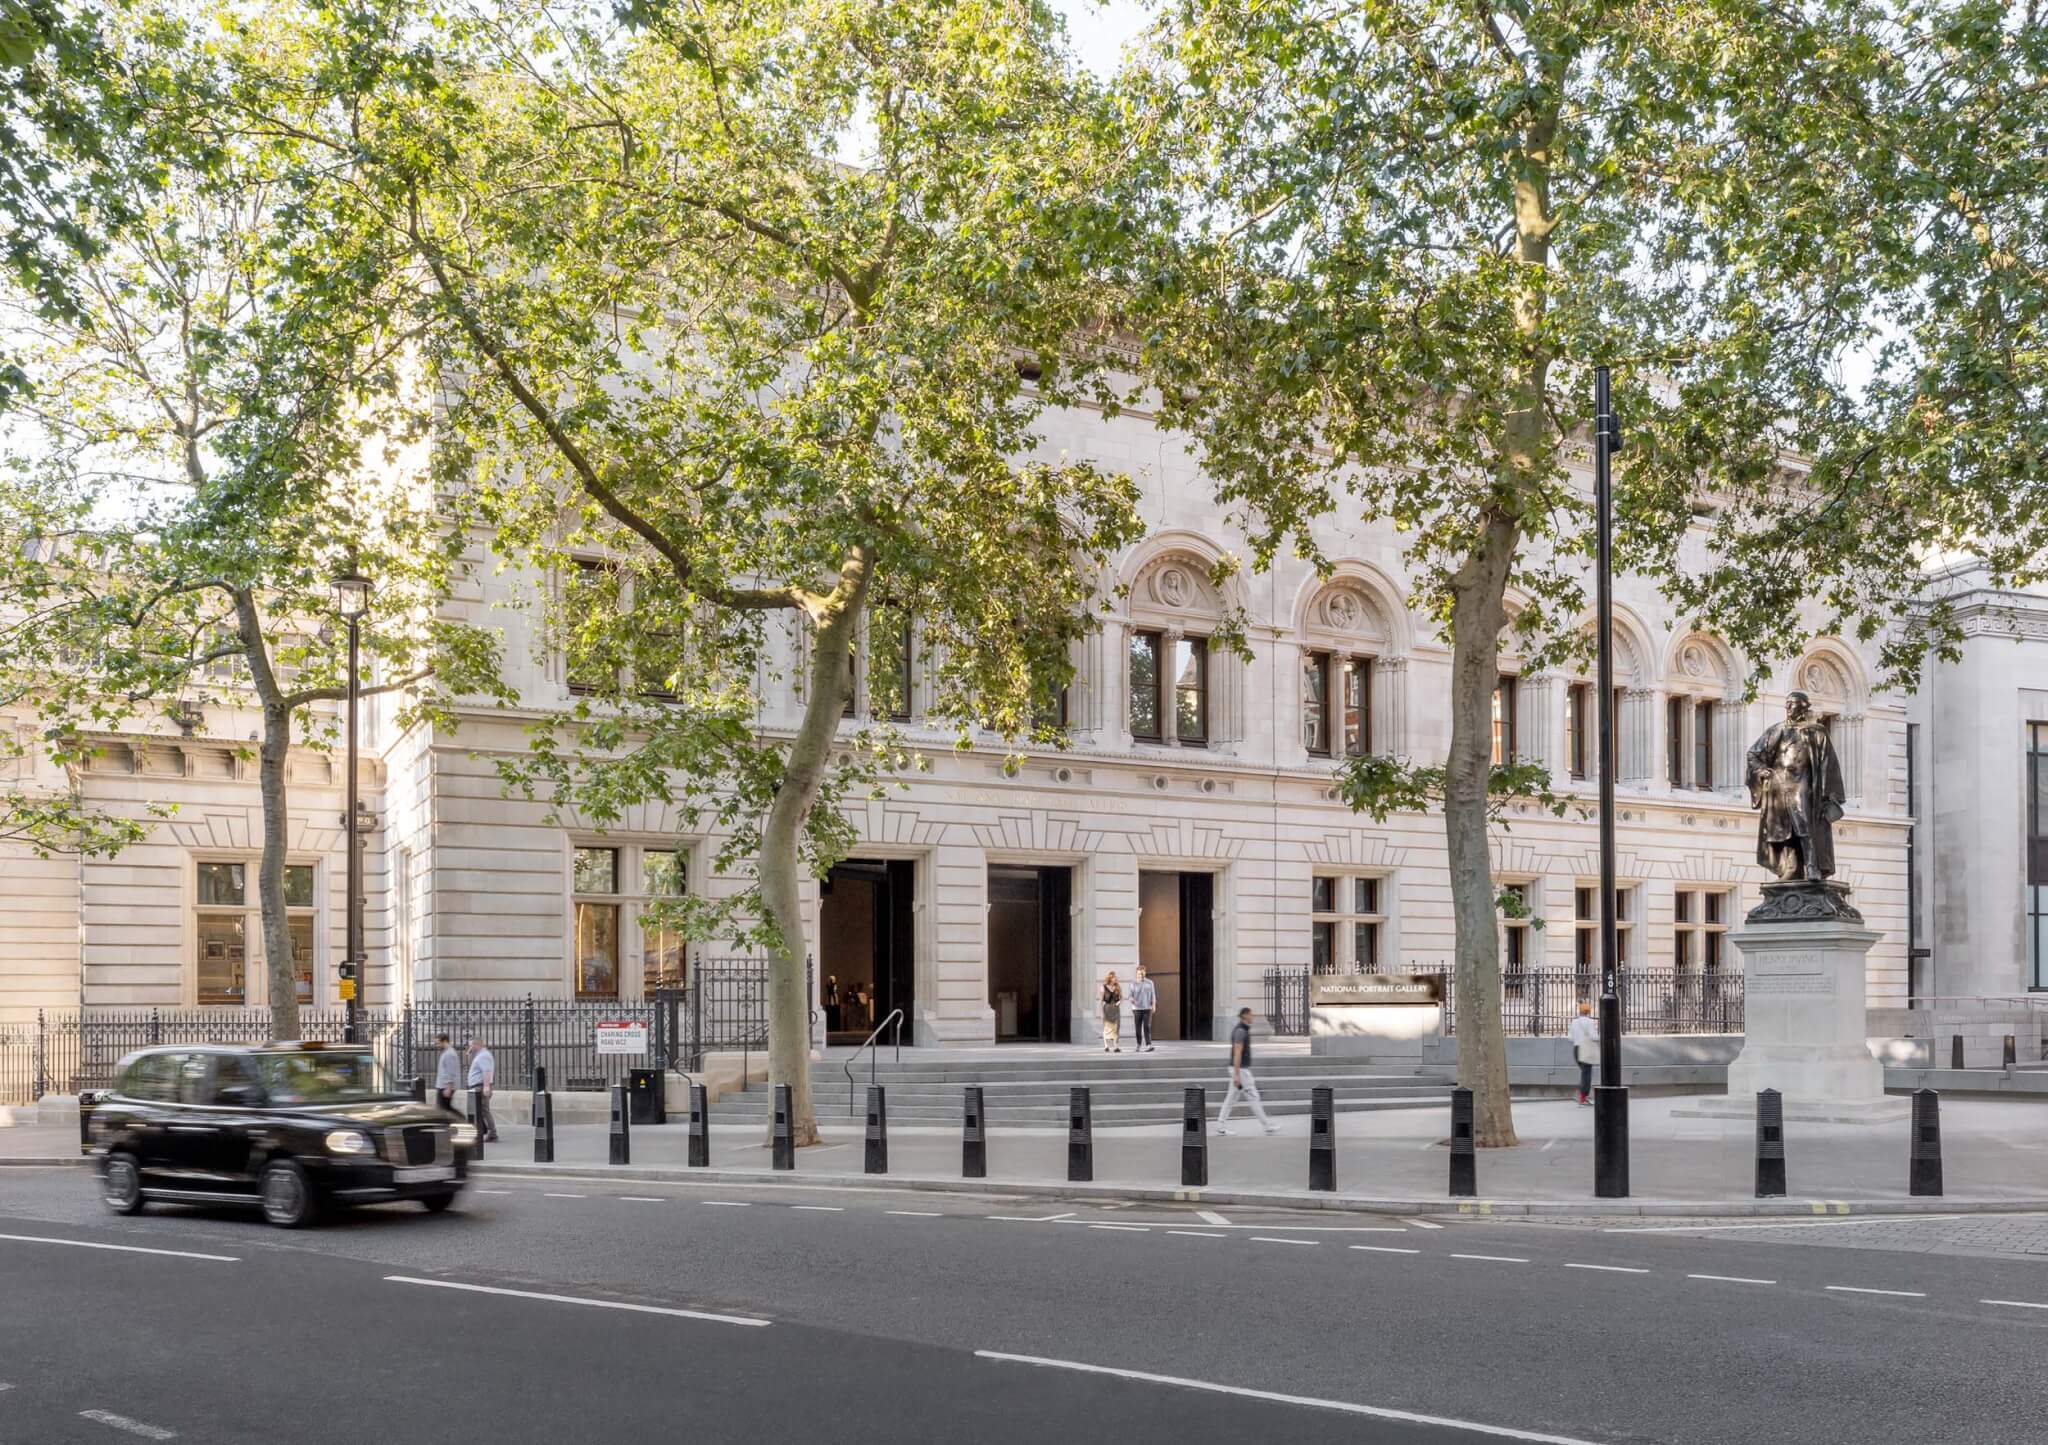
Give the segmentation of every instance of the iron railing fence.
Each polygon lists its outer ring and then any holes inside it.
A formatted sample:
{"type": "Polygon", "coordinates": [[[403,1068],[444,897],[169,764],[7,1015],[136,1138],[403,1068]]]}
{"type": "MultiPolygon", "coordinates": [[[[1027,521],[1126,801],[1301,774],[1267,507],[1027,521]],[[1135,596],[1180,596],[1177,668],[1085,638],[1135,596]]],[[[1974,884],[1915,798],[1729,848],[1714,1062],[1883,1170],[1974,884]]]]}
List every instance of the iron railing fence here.
{"type": "MultiPolygon", "coordinates": [[[[1738,1034],[1745,1030],[1745,982],[1742,974],[1664,968],[1624,968],[1616,979],[1625,1035],[1738,1034]]],[[[1539,968],[1503,975],[1501,1008],[1504,1032],[1511,1036],[1563,1035],[1582,1002],[1597,1003],[1600,975],[1569,968],[1539,968]]],[[[1269,968],[1264,974],[1267,1023],[1276,1034],[1306,1035],[1309,1025],[1309,971],[1305,968],[1269,968]]],[[[1448,969],[1419,969],[1443,977],[1445,1034],[1456,1033],[1457,999],[1453,977],[1448,969]]]]}
{"type": "MultiPolygon", "coordinates": [[[[478,1037],[493,1051],[501,1085],[531,1089],[537,1067],[545,1067],[551,1089],[600,1090],[622,1082],[631,1068],[652,1066],[697,1071],[708,1051],[764,1049],[768,1038],[767,966],[759,960],[705,960],[694,963],[687,984],[638,1001],[513,998],[423,1001],[390,1011],[362,1010],[359,1041],[374,1049],[395,1077],[434,1076],[438,1035],[446,1032],[459,1048],[478,1037]],[[649,1028],[647,1055],[600,1055],[595,1045],[597,1022],[641,1022],[649,1028]]],[[[110,1087],[120,1058],[137,1049],[160,1044],[261,1043],[275,1037],[270,1010],[259,1008],[91,1008],[39,1011],[35,1020],[0,1024],[0,1104],[30,1104],[43,1095],[110,1087]]],[[[340,1041],[344,1035],[345,1010],[301,1008],[299,1036],[305,1040],[340,1041]]]]}

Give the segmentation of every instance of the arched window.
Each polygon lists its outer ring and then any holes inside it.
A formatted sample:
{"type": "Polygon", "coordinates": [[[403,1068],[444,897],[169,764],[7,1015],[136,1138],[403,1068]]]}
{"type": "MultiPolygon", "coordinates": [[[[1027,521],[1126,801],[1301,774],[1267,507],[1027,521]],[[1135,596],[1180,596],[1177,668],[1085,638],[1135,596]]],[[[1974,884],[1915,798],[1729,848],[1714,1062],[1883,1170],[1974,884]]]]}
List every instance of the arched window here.
{"type": "Polygon", "coordinates": [[[1399,680],[1390,664],[1395,631],[1384,603],[1362,579],[1342,576],[1317,590],[1298,623],[1301,668],[1300,709],[1302,748],[1310,758],[1338,760],[1393,750],[1395,729],[1393,715],[1399,680]]]}
{"type": "Polygon", "coordinates": [[[1210,579],[1211,563],[1193,551],[1167,547],[1142,563],[1131,586],[1124,659],[1125,730],[1133,743],[1204,749],[1239,740],[1242,708],[1240,671],[1229,654],[1212,645],[1229,607],[1210,579]]]}
{"type": "Polygon", "coordinates": [[[1701,634],[1691,634],[1681,639],[1671,654],[1671,665],[1667,671],[1664,728],[1664,781],[1673,789],[1703,791],[1733,788],[1741,777],[1741,711],[1733,704],[1735,669],[1733,658],[1719,641],[1701,634]]]}
{"type": "MultiPolygon", "coordinates": [[[[1651,697],[1649,672],[1643,659],[1648,655],[1639,624],[1617,607],[1613,632],[1612,695],[1618,782],[1643,782],[1649,774],[1651,697]]],[[[1563,709],[1564,727],[1562,746],[1551,770],[1575,781],[1597,782],[1599,771],[1599,720],[1596,665],[1590,661],[1566,686],[1563,709]]],[[[1593,652],[1593,628],[1587,625],[1588,653],[1593,652]]]]}
{"type": "Polygon", "coordinates": [[[1864,762],[1864,730],[1867,696],[1856,667],[1833,644],[1823,642],[1801,659],[1791,673],[1791,687],[1807,694],[1813,710],[1830,734],[1843,769],[1845,790],[1851,803],[1861,801],[1863,794],[1864,762]]]}

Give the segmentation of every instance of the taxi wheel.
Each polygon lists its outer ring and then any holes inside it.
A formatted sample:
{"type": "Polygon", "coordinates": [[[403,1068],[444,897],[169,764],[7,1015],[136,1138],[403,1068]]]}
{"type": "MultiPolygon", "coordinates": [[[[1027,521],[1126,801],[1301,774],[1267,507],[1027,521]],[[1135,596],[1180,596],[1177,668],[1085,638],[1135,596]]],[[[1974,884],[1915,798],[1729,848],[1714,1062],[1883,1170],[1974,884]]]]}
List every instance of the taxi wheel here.
{"type": "Polygon", "coordinates": [[[456,1200],[457,1194],[453,1191],[445,1193],[423,1196],[419,1201],[428,1212],[439,1213],[447,1211],[456,1200]]]}
{"type": "Polygon", "coordinates": [[[261,1177],[261,1201],[263,1214],[267,1222],[281,1228],[300,1228],[312,1222],[318,1212],[315,1195],[303,1168],[290,1159],[275,1159],[266,1166],[261,1177]]]}
{"type": "Polygon", "coordinates": [[[140,1212],[144,1205],[139,1166],[133,1155],[125,1152],[118,1152],[109,1156],[102,1171],[102,1197],[107,1207],[116,1214],[129,1215],[140,1212]]]}

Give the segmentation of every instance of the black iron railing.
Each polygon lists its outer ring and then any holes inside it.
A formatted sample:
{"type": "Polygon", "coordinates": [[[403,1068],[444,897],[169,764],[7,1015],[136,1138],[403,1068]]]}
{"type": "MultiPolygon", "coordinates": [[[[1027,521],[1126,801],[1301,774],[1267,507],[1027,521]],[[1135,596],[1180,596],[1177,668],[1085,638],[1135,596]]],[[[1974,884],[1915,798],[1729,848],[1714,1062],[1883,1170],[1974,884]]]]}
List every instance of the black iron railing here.
{"type": "MultiPolygon", "coordinates": [[[[1641,1035],[1738,1034],[1744,1031],[1744,980],[1741,974],[1663,968],[1625,969],[1617,976],[1624,1032],[1641,1035]]],[[[1600,976],[1567,968],[1541,968],[1503,975],[1501,1008],[1504,1033],[1513,1036],[1563,1035],[1582,1002],[1597,1002],[1600,976]]],[[[1309,1025],[1309,971],[1305,968],[1269,968],[1264,973],[1266,1017],[1275,1034],[1307,1034],[1309,1025]]],[[[1421,969],[1444,977],[1444,1033],[1456,1033],[1457,996],[1449,970],[1421,969]]]]}

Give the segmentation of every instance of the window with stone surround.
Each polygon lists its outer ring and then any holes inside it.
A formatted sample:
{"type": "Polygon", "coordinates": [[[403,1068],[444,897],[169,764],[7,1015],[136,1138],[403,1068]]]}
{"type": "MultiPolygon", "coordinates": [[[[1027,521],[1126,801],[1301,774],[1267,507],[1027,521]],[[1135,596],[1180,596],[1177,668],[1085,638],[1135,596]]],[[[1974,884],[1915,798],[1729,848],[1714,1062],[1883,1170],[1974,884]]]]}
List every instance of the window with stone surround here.
{"type": "Polygon", "coordinates": [[[1725,938],[1731,906],[1731,891],[1724,887],[1681,887],[1676,890],[1674,898],[1674,968],[1680,971],[1696,971],[1705,976],[1718,976],[1724,960],[1725,938]]]}
{"type": "Polygon", "coordinates": [[[1536,939],[1536,924],[1538,916],[1538,882],[1527,879],[1501,882],[1499,891],[1513,901],[1502,907],[1502,951],[1501,956],[1503,984],[1510,994],[1519,994],[1525,983],[1527,971],[1539,962],[1536,939]]]}
{"type": "Polygon", "coordinates": [[[1492,697],[1491,708],[1492,743],[1491,760],[1496,767],[1514,762],[1518,752],[1517,699],[1518,678],[1511,674],[1500,674],[1492,697]]]}
{"type": "Polygon", "coordinates": [[[1362,757],[1372,752],[1372,658],[1368,656],[1346,656],[1327,651],[1311,651],[1305,654],[1302,701],[1305,749],[1312,757],[1362,757]]]}
{"type": "Polygon", "coordinates": [[[1390,881],[1386,875],[1353,875],[1319,874],[1311,879],[1312,946],[1311,969],[1316,974],[1380,972],[1384,969],[1390,881]]]}
{"type": "MultiPolygon", "coordinates": [[[[256,860],[198,859],[195,879],[196,1001],[201,1005],[266,1005],[270,1002],[265,968],[256,860]]],[[[318,917],[315,864],[289,862],[284,869],[287,918],[299,1002],[306,1006],[318,1002],[315,994],[318,917]]]]}
{"type": "MultiPolygon", "coordinates": [[[[1582,884],[1574,888],[1574,960],[1577,974],[1598,976],[1602,971],[1597,885],[1582,884]]],[[[1616,938],[1616,961],[1618,969],[1628,967],[1633,954],[1638,888],[1633,885],[1618,885],[1615,890],[1616,938]]]]}
{"type": "Polygon", "coordinates": [[[660,900],[685,897],[688,890],[688,852],[669,844],[591,843],[572,845],[571,877],[573,940],[570,983],[574,998],[613,999],[632,996],[627,984],[636,977],[642,997],[660,987],[680,987],[686,982],[688,970],[687,944],[680,933],[644,917],[648,906],[660,900]],[[629,968],[636,955],[640,966],[636,976],[629,968]]]}

